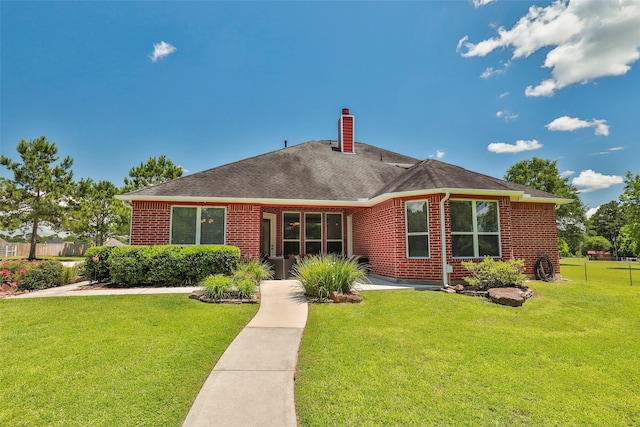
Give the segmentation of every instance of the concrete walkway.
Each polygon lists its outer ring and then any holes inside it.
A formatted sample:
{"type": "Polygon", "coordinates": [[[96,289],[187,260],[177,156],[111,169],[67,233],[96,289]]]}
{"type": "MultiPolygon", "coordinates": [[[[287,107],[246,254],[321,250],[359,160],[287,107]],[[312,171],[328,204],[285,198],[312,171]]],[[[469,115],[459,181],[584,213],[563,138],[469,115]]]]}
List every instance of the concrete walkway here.
{"type": "Polygon", "coordinates": [[[219,360],[204,384],[184,422],[182,427],[227,426],[266,426],[293,427],[297,425],[294,394],[294,379],[298,350],[307,318],[307,304],[297,282],[292,280],[263,281],[261,285],[261,303],[258,313],[234,340],[219,360]]]}
{"type": "Polygon", "coordinates": [[[125,288],[121,289],[115,288],[96,290],[77,290],[82,286],[91,283],[86,281],[76,283],[27,293],[9,297],[10,298],[30,298],[53,297],[80,296],[115,295],[155,294],[167,294],[190,293],[195,290],[200,289],[200,287],[153,287],[125,288]]]}

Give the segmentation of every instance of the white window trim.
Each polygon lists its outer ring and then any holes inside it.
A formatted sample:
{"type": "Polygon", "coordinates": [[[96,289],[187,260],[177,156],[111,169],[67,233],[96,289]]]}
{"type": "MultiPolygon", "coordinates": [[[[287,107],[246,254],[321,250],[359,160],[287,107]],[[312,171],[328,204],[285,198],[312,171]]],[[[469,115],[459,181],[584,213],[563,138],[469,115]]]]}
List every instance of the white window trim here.
{"type": "MultiPolygon", "coordinates": [[[[457,259],[484,258],[479,255],[479,250],[478,235],[491,235],[498,236],[498,243],[499,255],[491,256],[488,257],[497,259],[502,258],[502,247],[500,217],[500,206],[498,200],[468,199],[451,199],[450,202],[461,201],[472,201],[472,219],[473,231],[469,232],[455,232],[451,229],[451,236],[458,235],[472,235],[473,239],[474,256],[452,256],[452,258],[457,259]],[[498,232],[479,232],[477,228],[477,202],[494,203],[496,204],[497,212],[498,232]]],[[[450,215],[451,217],[451,210],[450,215]]]]}
{"type": "Polygon", "coordinates": [[[429,203],[427,199],[421,199],[417,200],[408,200],[404,202],[405,226],[405,233],[406,259],[431,259],[431,252],[430,250],[431,242],[429,230],[430,226],[429,221],[429,203]],[[416,202],[424,202],[426,205],[426,214],[427,232],[408,232],[408,222],[407,207],[408,203],[413,203],[416,202]],[[428,256],[409,256],[409,236],[427,236],[427,246],[428,256]]]}
{"type": "Polygon", "coordinates": [[[223,209],[224,211],[223,243],[219,244],[205,244],[208,245],[219,246],[226,245],[227,229],[227,210],[226,206],[203,206],[181,205],[171,205],[170,230],[169,228],[170,240],[170,244],[175,244],[171,241],[172,238],[174,207],[183,208],[196,208],[196,227],[195,243],[191,244],[179,244],[183,246],[194,245],[200,245],[201,229],[200,225],[202,210],[202,208],[215,209],[223,209]]]}
{"type": "Polygon", "coordinates": [[[326,236],[324,247],[324,252],[328,254],[328,243],[332,243],[341,242],[341,253],[344,254],[344,229],[343,216],[342,212],[324,212],[324,223],[326,226],[328,215],[340,215],[340,224],[341,234],[340,232],[341,238],[339,239],[330,239],[326,236]]]}

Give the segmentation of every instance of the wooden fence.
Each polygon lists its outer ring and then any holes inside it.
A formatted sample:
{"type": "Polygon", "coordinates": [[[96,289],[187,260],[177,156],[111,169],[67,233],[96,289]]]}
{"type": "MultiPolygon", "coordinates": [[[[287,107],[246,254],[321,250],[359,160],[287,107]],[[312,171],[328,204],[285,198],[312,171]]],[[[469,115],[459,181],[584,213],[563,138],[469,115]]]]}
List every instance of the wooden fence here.
{"type": "MultiPolygon", "coordinates": [[[[36,257],[41,257],[62,256],[66,257],[73,256],[83,256],[85,251],[91,245],[67,243],[38,243],[36,246],[36,257]]],[[[0,257],[13,256],[27,257],[29,255],[30,245],[29,243],[11,243],[11,242],[6,245],[0,245],[0,257]]]]}

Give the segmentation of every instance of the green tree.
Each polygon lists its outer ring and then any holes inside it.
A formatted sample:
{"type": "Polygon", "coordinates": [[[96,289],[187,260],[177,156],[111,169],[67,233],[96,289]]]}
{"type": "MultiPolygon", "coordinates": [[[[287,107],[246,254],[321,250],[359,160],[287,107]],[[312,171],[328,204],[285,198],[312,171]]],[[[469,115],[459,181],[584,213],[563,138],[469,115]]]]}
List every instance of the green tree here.
{"type": "Polygon", "coordinates": [[[617,255],[617,240],[620,230],[625,223],[623,216],[623,211],[620,205],[617,201],[612,201],[605,204],[601,205],[588,221],[590,233],[596,236],[602,236],[611,242],[615,257],[617,255]]]}
{"type": "Polygon", "coordinates": [[[182,167],[176,165],[164,155],[149,158],[148,161],[130,169],[129,176],[124,178],[125,190],[130,191],[146,187],[181,177],[183,173],[182,167]]]}
{"type": "Polygon", "coordinates": [[[640,247],[640,174],[633,174],[628,170],[625,176],[625,187],[623,193],[620,197],[624,218],[628,227],[629,238],[635,241],[636,247],[640,247]]]}
{"type": "Polygon", "coordinates": [[[33,260],[36,256],[36,241],[39,224],[47,224],[53,227],[60,226],[66,217],[65,204],[71,191],[73,180],[73,173],[71,169],[74,160],[69,155],[56,165],[53,165],[59,160],[58,149],[54,143],[48,142],[45,136],[28,141],[22,140],[17,144],[17,151],[23,162],[14,162],[10,157],[0,156],[0,164],[13,173],[13,179],[5,178],[0,178],[0,210],[6,214],[0,216],[0,225],[6,229],[12,231],[23,226],[31,226],[31,231],[29,259],[33,260]]]}
{"type": "Polygon", "coordinates": [[[74,209],[70,220],[66,226],[81,239],[90,238],[96,245],[101,246],[108,238],[116,236],[128,228],[129,210],[118,200],[114,196],[120,193],[119,189],[109,181],[104,181],[95,182],[90,178],[81,180],[77,185],[74,198],[74,209]]]}
{"type": "Polygon", "coordinates": [[[640,256],[640,241],[634,239],[632,235],[631,229],[628,225],[624,225],[621,229],[617,239],[618,243],[618,250],[619,256],[626,257],[635,257],[640,256]]]}
{"type": "Polygon", "coordinates": [[[607,251],[611,248],[611,244],[605,237],[601,236],[588,236],[584,238],[583,249],[583,254],[590,250],[595,251],[607,251]]]}
{"type": "Polygon", "coordinates": [[[568,178],[560,176],[557,166],[557,162],[534,157],[532,159],[520,161],[509,168],[504,176],[505,180],[550,193],[560,197],[573,200],[573,202],[559,206],[556,211],[556,218],[558,230],[558,236],[566,241],[572,253],[579,252],[586,228],[585,208],[578,194],[577,188],[569,182],[568,178]]]}

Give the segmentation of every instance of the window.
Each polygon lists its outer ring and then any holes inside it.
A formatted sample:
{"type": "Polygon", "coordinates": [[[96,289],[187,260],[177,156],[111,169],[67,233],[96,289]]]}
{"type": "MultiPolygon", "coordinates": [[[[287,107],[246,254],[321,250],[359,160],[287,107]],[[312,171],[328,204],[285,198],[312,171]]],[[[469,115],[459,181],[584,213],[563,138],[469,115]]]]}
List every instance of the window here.
{"type": "Polygon", "coordinates": [[[487,256],[500,257],[500,240],[498,210],[498,202],[492,201],[452,200],[450,206],[452,245],[452,257],[482,257],[487,256]]]}
{"type": "Polygon", "coordinates": [[[320,254],[322,250],[322,213],[305,213],[305,254],[320,254]]]}
{"type": "Polygon", "coordinates": [[[179,245],[202,244],[221,245],[225,244],[225,208],[211,207],[192,207],[172,206],[171,227],[171,243],[179,245]]]}
{"type": "Polygon", "coordinates": [[[326,252],[330,254],[334,254],[343,255],[343,236],[342,213],[328,213],[325,215],[326,229],[326,252]]]}
{"type": "Polygon", "coordinates": [[[294,212],[296,213],[283,213],[283,255],[300,255],[300,213],[294,212]]]}
{"type": "Polygon", "coordinates": [[[429,257],[429,242],[427,201],[414,201],[406,202],[405,207],[406,238],[407,254],[407,258],[424,258],[429,257]]]}

